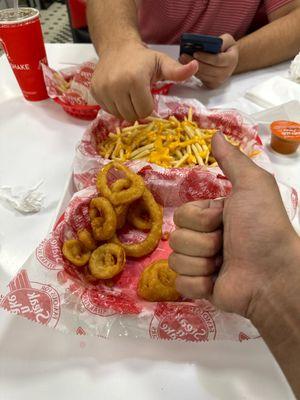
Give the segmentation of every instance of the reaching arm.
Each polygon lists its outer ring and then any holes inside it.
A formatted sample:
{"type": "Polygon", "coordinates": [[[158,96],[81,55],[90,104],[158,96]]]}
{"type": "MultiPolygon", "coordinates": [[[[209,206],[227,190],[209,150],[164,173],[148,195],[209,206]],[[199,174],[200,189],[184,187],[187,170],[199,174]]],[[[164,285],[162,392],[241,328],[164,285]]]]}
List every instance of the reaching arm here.
{"type": "Polygon", "coordinates": [[[99,53],[106,50],[107,47],[117,47],[122,46],[126,43],[132,42],[137,44],[142,43],[138,30],[137,9],[137,3],[133,0],[87,0],[87,13],[89,29],[95,49],[99,53]]]}
{"type": "Polygon", "coordinates": [[[239,53],[239,61],[235,73],[244,72],[269,66],[289,59],[296,55],[300,48],[300,0],[294,0],[269,15],[269,24],[238,41],[239,53]]]}

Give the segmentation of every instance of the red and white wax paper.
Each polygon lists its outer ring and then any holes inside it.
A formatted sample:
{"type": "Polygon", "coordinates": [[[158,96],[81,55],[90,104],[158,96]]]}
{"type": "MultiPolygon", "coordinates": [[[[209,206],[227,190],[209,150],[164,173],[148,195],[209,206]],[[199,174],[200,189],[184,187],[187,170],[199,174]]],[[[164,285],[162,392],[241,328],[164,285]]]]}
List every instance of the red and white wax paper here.
{"type": "MultiPolygon", "coordinates": [[[[239,316],[218,311],[208,301],[185,301],[173,303],[149,303],[138,298],[136,291],[137,283],[141,272],[152,260],[169,257],[170,249],[167,241],[161,241],[155,251],[149,256],[138,260],[128,259],[124,271],[108,283],[89,284],[78,270],[64,259],[61,250],[64,240],[76,237],[77,230],[89,226],[88,205],[91,198],[97,196],[96,187],[89,187],[75,194],[69,204],[63,216],[48,237],[41,243],[16,276],[7,286],[0,284],[0,306],[15,314],[23,316],[33,321],[70,333],[95,335],[107,338],[118,336],[123,336],[138,338],[173,339],[186,341],[241,340],[258,337],[258,333],[249,321],[239,316]]],[[[170,232],[174,227],[172,220],[173,210],[165,207],[163,231],[170,232]]],[[[124,231],[123,236],[127,240],[137,240],[139,233],[124,231]]]]}
{"type": "MultiPolygon", "coordinates": [[[[128,259],[124,271],[108,283],[89,284],[80,272],[63,258],[61,249],[64,241],[76,236],[77,230],[89,226],[88,211],[89,201],[98,194],[95,186],[85,187],[93,182],[99,168],[108,161],[98,157],[93,146],[94,137],[116,127],[121,123],[104,112],[100,112],[99,116],[85,134],[83,140],[77,150],[75,169],[75,177],[78,189],[81,184],[84,189],[74,194],[64,213],[53,230],[25,263],[15,277],[10,282],[0,281],[0,306],[12,313],[25,317],[35,322],[70,333],[84,335],[95,335],[107,338],[119,336],[176,340],[200,342],[218,340],[232,340],[241,341],[258,337],[258,333],[249,321],[239,316],[222,312],[205,300],[162,303],[150,303],[140,300],[136,293],[137,282],[141,272],[152,260],[169,257],[170,249],[167,241],[161,241],[155,251],[149,256],[139,260],[128,259]],[[85,175],[85,180],[79,179],[86,171],[91,175],[85,175]],[[78,171],[83,165],[85,169],[78,171]]],[[[136,163],[131,165],[135,171],[140,171],[156,198],[165,205],[163,232],[171,232],[174,228],[172,216],[174,209],[178,204],[197,198],[211,198],[227,196],[230,192],[231,185],[218,168],[197,168],[177,170],[165,170],[154,165],[140,165],[136,163]],[[173,193],[165,197],[164,192],[173,193]],[[179,183],[178,190],[174,187],[179,183]]],[[[245,150],[257,148],[263,151],[254,159],[267,169],[271,166],[259,143],[256,127],[243,116],[234,111],[207,110],[197,102],[190,100],[181,101],[173,98],[156,98],[160,116],[166,116],[170,113],[179,117],[185,115],[190,106],[194,107],[196,116],[204,127],[217,127],[225,133],[240,139],[245,150]]],[[[284,203],[291,219],[295,217],[298,201],[298,196],[295,190],[285,185],[279,185],[284,203]]],[[[125,240],[136,240],[143,234],[126,230],[122,233],[125,240]]]]}
{"type": "Polygon", "coordinates": [[[47,92],[50,98],[57,98],[69,105],[97,105],[97,104],[90,91],[91,85],[91,80],[96,66],[95,62],[90,61],[78,66],[71,67],[60,71],[56,71],[45,65],[42,65],[47,92]]]}
{"type": "MultiPolygon", "coordinates": [[[[202,342],[202,341],[225,340],[241,341],[258,337],[257,331],[248,320],[237,315],[225,313],[215,309],[207,300],[173,302],[151,303],[141,300],[137,295],[136,289],[139,277],[144,268],[156,259],[166,259],[171,252],[167,241],[161,240],[155,251],[149,256],[136,260],[129,258],[122,273],[107,282],[89,283],[79,269],[71,265],[62,255],[62,246],[64,241],[76,237],[78,229],[89,228],[88,206],[91,199],[97,196],[97,190],[94,185],[74,194],[66,209],[47,238],[43,240],[15,277],[9,282],[0,281],[0,306],[10,312],[27,318],[35,322],[69,333],[84,335],[94,335],[106,338],[121,336],[137,338],[150,338],[202,342]]],[[[295,216],[298,200],[297,192],[289,187],[280,185],[283,199],[291,219],[295,216]]],[[[173,219],[174,207],[164,207],[163,233],[170,233],[174,228],[173,219]]],[[[146,234],[125,228],[122,232],[122,241],[137,242],[146,234]]]]}
{"type": "MultiPolygon", "coordinates": [[[[172,168],[168,169],[140,160],[125,163],[143,177],[147,185],[153,192],[157,200],[165,206],[177,206],[186,202],[201,199],[211,199],[228,196],[231,190],[231,184],[224,176],[223,172],[217,167],[198,166],[190,168],[172,168]]],[[[204,107],[199,101],[192,99],[184,99],[168,96],[155,96],[156,115],[165,118],[173,115],[182,120],[187,114],[190,107],[194,110],[193,118],[201,128],[216,128],[239,141],[247,155],[256,149],[259,154],[253,158],[255,162],[272,173],[272,167],[269,159],[265,152],[258,136],[258,129],[254,122],[246,116],[235,110],[222,110],[218,109],[210,110],[204,107]]],[[[95,184],[96,174],[101,167],[110,161],[99,156],[97,152],[97,145],[106,138],[109,132],[114,132],[117,127],[129,126],[127,122],[121,121],[101,109],[98,115],[85,132],[81,141],[76,150],[74,166],[74,181],[76,188],[80,190],[91,185],[95,184]]]]}

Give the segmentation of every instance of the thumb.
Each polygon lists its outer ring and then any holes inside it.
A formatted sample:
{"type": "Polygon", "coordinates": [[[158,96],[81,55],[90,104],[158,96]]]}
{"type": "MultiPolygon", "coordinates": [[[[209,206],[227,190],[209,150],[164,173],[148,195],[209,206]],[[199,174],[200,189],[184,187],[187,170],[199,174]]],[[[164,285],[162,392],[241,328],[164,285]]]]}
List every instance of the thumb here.
{"type": "Polygon", "coordinates": [[[212,151],[214,156],[223,172],[228,178],[234,187],[241,186],[245,182],[249,182],[249,180],[256,172],[260,168],[236,147],[232,145],[227,141],[222,133],[218,132],[214,136],[212,140],[212,151]]]}
{"type": "Polygon", "coordinates": [[[162,55],[160,58],[160,71],[158,79],[177,81],[183,81],[189,78],[195,74],[198,70],[198,61],[194,60],[185,65],[183,65],[168,56],[162,55]]]}

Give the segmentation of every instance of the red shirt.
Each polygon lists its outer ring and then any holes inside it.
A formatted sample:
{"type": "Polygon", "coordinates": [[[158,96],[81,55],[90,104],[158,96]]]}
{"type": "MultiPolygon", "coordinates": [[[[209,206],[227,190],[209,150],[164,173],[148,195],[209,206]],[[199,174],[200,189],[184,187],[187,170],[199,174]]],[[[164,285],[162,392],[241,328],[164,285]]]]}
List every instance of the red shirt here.
{"type": "Polygon", "coordinates": [[[143,40],[147,43],[170,44],[179,42],[180,36],[183,32],[213,35],[219,36],[224,33],[229,33],[237,40],[247,33],[259,9],[263,6],[267,15],[291,1],[292,0],[141,0],[139,11],[140,30],[143,40]]]}

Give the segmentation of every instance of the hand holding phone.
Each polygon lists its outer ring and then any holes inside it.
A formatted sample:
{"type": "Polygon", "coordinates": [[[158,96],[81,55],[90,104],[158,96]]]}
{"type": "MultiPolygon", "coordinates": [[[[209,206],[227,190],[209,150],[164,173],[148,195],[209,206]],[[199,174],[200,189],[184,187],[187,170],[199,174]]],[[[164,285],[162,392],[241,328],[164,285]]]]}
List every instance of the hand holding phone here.
{"type": "Polygon", "coordinates": [[[182,64],[186,64],[193,60],[198,61],[198,70],[195,76],[202,81],[206,87],[214,89],[220,86],[233,74],[237,67],[239,60],[239,49],[238,44],[230,34],[224,34],[219,37],[186,33],[182,35],[180,45],[180,55],[179,60],[182,64]]]}

